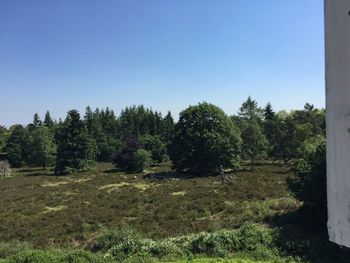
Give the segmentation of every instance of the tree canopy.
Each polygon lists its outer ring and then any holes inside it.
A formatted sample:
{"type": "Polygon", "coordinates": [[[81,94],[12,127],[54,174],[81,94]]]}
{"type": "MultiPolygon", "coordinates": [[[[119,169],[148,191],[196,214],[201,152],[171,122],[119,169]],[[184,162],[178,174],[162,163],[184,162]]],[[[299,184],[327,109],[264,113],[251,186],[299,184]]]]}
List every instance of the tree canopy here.
{"type": "Polygon", "coordinates": [[[195,106],[191,106],[180,113],[180,117],[175,127],[174,137],[171,146],[170,153],[170,157],[173,162],[174,168],[180,171],[186,171],[193,174],[202,175],[217,173],[224,167],[236,168],[239,167],[239,157],[241,142],[239,132],[230,119],[221,109],[214,105],[204,102],[195,106]]]}

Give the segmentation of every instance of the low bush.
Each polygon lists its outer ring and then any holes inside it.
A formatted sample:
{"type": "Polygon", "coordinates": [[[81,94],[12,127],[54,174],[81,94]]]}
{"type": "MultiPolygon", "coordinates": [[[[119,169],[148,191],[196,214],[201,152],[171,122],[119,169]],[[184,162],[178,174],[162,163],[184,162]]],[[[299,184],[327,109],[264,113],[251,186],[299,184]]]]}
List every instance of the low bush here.
{"type": "Polygon", "coordinates": [[[130,240],[135,241],[137,240],[137,242],[142,239],[140,235],[137,232],[130,228],[120,228],[122,229],[112,230],[108,230],[103,233],[103,234],[96,238],[93,243],[89,245],[89,248],[94,252],[100,251],[102,252],[106,252],[111,248],[114,246],[119,245],[126,242],[130,242],[130,240]]]}
{"type": "Polygon", "coordinates": [[[204,232],[190,235],[172,238],[167,238],[159,240],[143,239],[133,234],[129,230],[109,232],[97,239],[91,248],[96,251],[99,250],[105,251],[109,249],[105,255],[106,258],[121,261],[136,257],[147,258],[168,259],[191,258],[195,256],[203,256],[227,257],[239,252],[249,252],[259,259],[267,259],[275,257],[278,253],[275,244],[275,239],[276,235],[274,231],[259,226],[255,224],[245,224],[237,230],[229,230],[225,229],[212,233],[208,233],[204,232]]]}
{"type": "Polygon", "coordinates": [[[88,251],[80,250],[63,250],[50,249],[46,250],[26,250],[20,251],[14,256],[10,258],[3,261],[5,263],[65,263],[92,263],[90,262],[99,263],[104,263],[113,262],[106,258],[105,258],[100,254],[94,254],[88,251]]]}
{"type": "Polygon", "coordinates": [[[135,154],[135,161],[136,159],[135,166],[135,170],[138,172],[142,172],[152,164],[152,161],[151,154],[147,151],[143,149],[138,149],[135,154]]]}
{"type": "Polygon", "coordinates": [[[26,242],[22,242],[15,240],[14,240],[10,242],[0,242],[0,258],[7,258],[16,255],[18,252],[30,249],[32,248],[32,245],[26,242]]]}

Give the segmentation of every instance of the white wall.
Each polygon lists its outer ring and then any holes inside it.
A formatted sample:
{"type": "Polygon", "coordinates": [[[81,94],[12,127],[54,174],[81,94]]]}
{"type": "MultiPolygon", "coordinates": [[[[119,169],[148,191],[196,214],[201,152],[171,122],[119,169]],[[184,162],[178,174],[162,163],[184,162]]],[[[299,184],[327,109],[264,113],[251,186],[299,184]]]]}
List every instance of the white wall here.
{"type": "Polygon", "coordinates": [[[330,240],[340,245],[350,247],[350,14],[350,0],[325,0],[325,22],[326,44],[326,98],[327,120],[327,178],[328,200],[328,231],[330,240]]]}

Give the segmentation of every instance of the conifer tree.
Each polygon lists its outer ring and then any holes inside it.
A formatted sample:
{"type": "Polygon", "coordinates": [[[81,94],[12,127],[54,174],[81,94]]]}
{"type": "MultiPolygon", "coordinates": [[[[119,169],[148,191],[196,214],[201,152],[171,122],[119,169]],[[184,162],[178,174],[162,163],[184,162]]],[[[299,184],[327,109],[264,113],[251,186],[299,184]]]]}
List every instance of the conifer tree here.
{"type": "Polygon", "coordinates": [[[243,102],[238,113],[239,116],[243,119],[252,119],[261,120],[263,116],[263,111],[259,106],[258,108],[258,103],[249,96],[246,101],[243,102]]]}
{"type": "Polygon", "coordinates": [[[175,123],[170,111],[168,111],[167,115],[164,117],[163,122],[164,129],[163,136],[165,143],[168,144],[170,143],[174,135],[175,123]]]}
{"type": "Polygon", "coordinates": [[[43,124],[47,127],[48,127],[50,131],[52,131],[55,123],[54,122],[51,116],[49,111],[46,111],[43,124]]]}
{"type": "Polygon", "coordinates": [[[57,132],[56,138],[58,145],[56,162],[55,173],[58,174],[68,174],[89,169],[90,167],[94,165],[94,160],[96,155],[97,149],[95,141],[89,136],[88,131],[84,122],[80,119],[80,115],[77,110],[72,110],[68,112],[67,117],[57,132]]]}

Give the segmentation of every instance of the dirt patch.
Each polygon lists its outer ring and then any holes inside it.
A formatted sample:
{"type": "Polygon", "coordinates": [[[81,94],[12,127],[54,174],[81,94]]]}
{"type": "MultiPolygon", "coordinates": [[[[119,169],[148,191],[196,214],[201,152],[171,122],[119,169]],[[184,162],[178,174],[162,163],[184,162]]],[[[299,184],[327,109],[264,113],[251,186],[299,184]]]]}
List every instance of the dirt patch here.
{"type": "Polygon", "coordinates": [[[102,186],[99,187],[99,190],[107,190],[107,193],[111,193],[112,191],[117,190],[121,187],[127,186],[132,187],[134,187],[140,190],[144,191],[149,188],[157,185],[146,183],[132,183],[122,182],[120,183],[114,184],[110,184],[102,186]]]}
{"type": "Polygon", "coordinates": [[[180,191],[178,192],[172,192],[171,195],[174,196],[183,196],[188,192],[184,191],[180,191]]]}
{"type": "Polygon", "coordinates": [[[63,210],[67,208],[68,207],[64,205],[60,205],[58,206],[53,207],[47,206],[45,207],[45,211],[41,212],[44,214],[52,212],[55,212],[63,210]]]}
{"type": "Polygon", "coordinates": [[[40,186],[45,187],[54,187],[67,184],[70,182],[67,181],[62,181],[58,182],[45,182],[40,186]]]}

